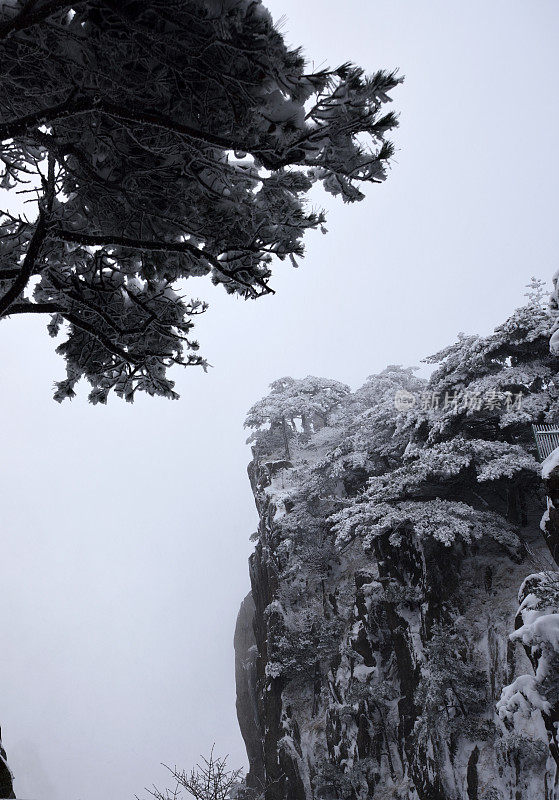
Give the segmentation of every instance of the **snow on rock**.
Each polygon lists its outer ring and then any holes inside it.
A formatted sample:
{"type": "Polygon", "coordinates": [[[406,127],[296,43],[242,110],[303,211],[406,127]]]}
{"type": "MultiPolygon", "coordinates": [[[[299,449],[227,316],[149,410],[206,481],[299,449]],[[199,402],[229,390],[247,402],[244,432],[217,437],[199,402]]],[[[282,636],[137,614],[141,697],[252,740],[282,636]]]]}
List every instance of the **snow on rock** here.
{"type": "Polygon", "coordinates": [[[518,676],[512,683],[504,687],[497,706],[500,718],[512,729],[518,732],[532,733],[534,724],[544,725],[549,737],[552,753],[559,755],[556,723],[559,718],[559,572],[543,572],[530,575],[524,581],[519,592],[519,605],[515,632],[510,635],[511,642],[521,642],[533,667],[530,673],[518,676]]]}
{"type": "MultiPolygon", "coordinates": [[[[267,787],[266,800],[466,800],[472,797],[505,800],[543,800],[546,784],[552,787],[556,768],[550,761],[543,714],[549,714],[552,702],[542,695],[538,675],[528,675],[529,659],[506,644],[516,605],[516,587],[523,582],[524,625],[514,634],[514,641],[536,646],[545,637],[556,645],[559,631],[554,615],[542,613],[525,565],[516,563],[492,535],[443,541],[423,535],[402,539],[397,548],[390,545],[388,534],[373,539],[366,554],[357,541],[345,547],[343,554],[328,552],[326,541],[326,505],[314,506],[314,521],[304,513],[300,491],[310,455],[303,447],[291,449],[292,464],[272,479],[285,488],[271,491],[265,460],[254,460],[249,469],[260,514],[259,538],[251,563],[252,594],[255,600],[254,626],[258,653],[254,689],[258,699],[259,724],[263,739],[262,767],[267,787]],[[274,508],[288,485],[292,501],[291,509],[278,516],[274,508]],[[474,794],[473,786],[494,786],[495,795],[474,794]],[[308,536],[322,542],[317,554],[308,536]],[[494,705],[503,691],[498,713],[494,705]]],[[[529,535],[538,536],[536,525],[529,535]]]]}
{"type": "Polygon", "coordinates": [[[510,636],[511,640],[518,640],[522,641],[524,645],[534,647],[548,647],[554,652],[559,654],[559,614],[546,614],[536,618],[534,622],[524,625],[510,636]]]}
{"type": "Polygon", "coordinates": [[[504,687],[498,705],[499,716],[504,720],[514,720],[515,715],[519,713],[524,717],[531,719],[534,710],[542,711],[549,715],[551,708],[550,703],[544,699],[540,693],[537,679],[531,675],[520,675],[513,683],[508,686],[504,687]]]}
{"type": "MultiPolygon", "coordinates": [[[[549,714],[552,701],[542,694],[538,675],[530,675],[530,658],[507,641],[516,609],[516,587],[523,583],[523,622],[513,641],[535,645],[544,635],[556,644],[559,628],[547,616],[526,565],[511,559],[504,520],[500,537],[496,534],[497,520],[487,517],[471,536],[427,535],[420,525],[416,535],[405,534],[406,513],[393,521],[402,527],[397,545],[390,527],[369,538],[366,551],[358,539],[336,549],[328,535],[328,499],[308,501],[302,488],[313,485],[310,476],[330,463],[327,442],[337,437],[334,424],[321,428],[307,443],[290,440],[290,463],[281,463],[282,438],[276,451],[256,456],[248,469],[260,517],[257,546],[250,562],[256,648],[253,691],[256,703],[263,748],[256,771],[251,760],[251,778],[259,769],[266,787],[265,800],[402,800],[542,800],[555,775],[542,714],[549,714]],[[473,793],[475,787],[494,786],[494,794],[473,793]]],[[[436,524],[459,526],[463,506],[437,503],[446,513],[436,524]]],[[[342,471],[333,485],[354,485],[342,471]]],[[[535,524],[528,537],[535,541],[540,534],[535,524]]]]}
{"type": "Polygon", "coordinates": [[[559,466],[559,448],[556,448],[542,463],[541,469],[542,479],[548,479],[555,468],[559,466]]]}

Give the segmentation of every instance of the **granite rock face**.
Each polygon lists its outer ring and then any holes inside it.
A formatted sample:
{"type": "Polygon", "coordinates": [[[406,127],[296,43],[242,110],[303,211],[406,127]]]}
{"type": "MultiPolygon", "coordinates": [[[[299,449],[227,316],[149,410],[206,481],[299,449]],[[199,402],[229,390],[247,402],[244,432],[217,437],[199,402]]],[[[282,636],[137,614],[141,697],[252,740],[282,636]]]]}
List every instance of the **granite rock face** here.
{"type": "Polygon", "coordinates": [[[247,787],[257,789],[264,786],[264,774],[262,740],[262,733],[258,709],[258,700],[256,690],[256,666],[257,652],[254,628],[255,606],[250,592],[242,602],[237,619],[234,639],[236,691],[236,703],[237,715],[249,762],[249,771],[246,778],[247,787]]]}
{"type": "Polygon", "coordinates": [[[303,456],[292,453],[292,462],[275,471],[260,455],[248,467],[260,520],[255,550],[250,561],[251,595],[243,601],[236,631],[238,714],[249,757],[248,795],[273,800],[542,800],[558,800],[557,769],[542,714],[534,711],[519,729],[501,718],[496,709],[503,688],[534,668],[525,647],[510,640],[518,607],[518,588],[549,556],[537,523],[536,508],[528,517],[520,548],[484,536],[469,544],[458,540],[449,545],[411,533],[395,547],[388,534],[374,537],[366,548],[359,540],[335,549],[327,521],[328,501],[315,500],[313,521],[302,538],[294,534],[306,520],[293,499],[303,456]]]}

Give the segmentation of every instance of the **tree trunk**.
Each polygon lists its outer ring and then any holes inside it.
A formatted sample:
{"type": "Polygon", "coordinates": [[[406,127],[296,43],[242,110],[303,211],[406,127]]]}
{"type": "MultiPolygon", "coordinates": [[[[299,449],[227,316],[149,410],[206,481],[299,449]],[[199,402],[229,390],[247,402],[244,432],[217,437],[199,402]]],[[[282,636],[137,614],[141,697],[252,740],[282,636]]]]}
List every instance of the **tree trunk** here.
{"type": "Polygon", "coordinates": [[[285,417],[282,417],[282,426],[284,442],[285,452],[285,456],[286,460],[291,460],[291,456],[289,446],[288,438],[287,425],[285,417]]]}

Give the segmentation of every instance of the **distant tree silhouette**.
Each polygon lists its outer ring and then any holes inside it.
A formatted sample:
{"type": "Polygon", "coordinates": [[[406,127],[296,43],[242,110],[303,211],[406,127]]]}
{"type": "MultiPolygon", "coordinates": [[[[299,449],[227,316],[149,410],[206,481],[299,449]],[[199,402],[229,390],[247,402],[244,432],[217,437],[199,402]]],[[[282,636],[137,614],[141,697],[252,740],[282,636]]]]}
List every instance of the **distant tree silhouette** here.
{"type": "Polygon", "coordinates": [[[215,757],[213,746],[208,758],[202,757],[202,762],[189,772],[167,767],[174,781],[174,788],[161,790],[155,787],[147,792],[156,800],[179,800],[185,793],[196,800],[227,800],[235,794],[236,790],[241,788],[241,780],[242,770],[227,770],[227,757],[215,757]]]}

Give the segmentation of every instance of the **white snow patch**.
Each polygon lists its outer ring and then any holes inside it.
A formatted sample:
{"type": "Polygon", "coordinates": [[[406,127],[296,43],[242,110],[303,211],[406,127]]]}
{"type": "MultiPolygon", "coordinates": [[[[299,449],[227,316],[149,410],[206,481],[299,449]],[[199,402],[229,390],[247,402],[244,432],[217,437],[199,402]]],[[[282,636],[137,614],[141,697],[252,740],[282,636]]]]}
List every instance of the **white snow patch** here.
{"type": "Polygon", "coordinates": [[[542,462],[541,469],[541,474],[543,479],[547,479],[555,468],[559,466],[559,448],[557,448],[551,452],[551,454],[542,462]]]}

